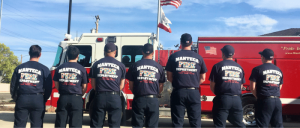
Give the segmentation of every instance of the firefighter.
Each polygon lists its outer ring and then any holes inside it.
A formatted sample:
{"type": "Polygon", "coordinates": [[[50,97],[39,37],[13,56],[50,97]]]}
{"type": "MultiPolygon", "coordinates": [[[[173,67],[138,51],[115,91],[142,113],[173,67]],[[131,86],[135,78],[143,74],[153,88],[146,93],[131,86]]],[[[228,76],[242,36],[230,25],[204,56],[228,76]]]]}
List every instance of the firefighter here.
{"type": "Polygon", "coordinates": [[[74,46],[69,46],[67,52],[68,62],[63,64],[56,69],[55,74],[53,79],[55,83],[55,87],[58,91],[60,95],[57,103],[56,116],[55,127],[66,127],[67,121],[68,116],[69,118],[69,127],[82,127],[82,123],[83,105],[82,95],[86,92],[86,85],[88,82],[86,69],[81,65],[77,63],[78,57],[79,59],[79,54],[80,52],[78,48],[74,46]]]}
{"type": "Polygon", "coordinates": [[[257,99],[255,106],[255,113],[256,123],[258,127],[268,127],[268,126],[270,122],[272,127],[283,127],[282,112],[282,104],[280,98],[280,91],[282,87],[283,81],[283,76],[282,72],[278,67],[271,63],[274,58],[274,52],[270,49],[265,49],[261,52],[259,52],[263,64],[254,68],[253,69],[250,78],[249,77],[250,83],[250,87],[251,91],[253,94],[257,99]]]}
{"type": "Polygon", "coordinates": [[[181,36],[181,40],[182,50],[171,55],[168,60],[166,68],[167,72],[167,79],[172,83],[173,89],[171,96],[171,113],[172,123],[173,127],[182,127],[184,122],[185,110],[186,108],[188,114],[189,122],[191,127],[201,127],[201,103],[200,98],[199,85],[204,82],[207,70],[206,66],[202,57],[198,54],[192,51],[191,52],[192,38],[190,34],[185,33],[181,36]]]}
{"type": "Polygon", "coordinates": [[[128,73],[126,77],[129,81],[129,85],[130,89],[134,95],[134,98],[132,104],[133,115],[132,116],[132,127],[138,127],[142,128],[145,121],[145,127],[158,127],[159,115],[159,107],[158,94],[162,93],[164,82],[166,81],[164,72],[163,67],[156,62],[152,60],[153,56],[153,44],[145,44],[142,49],[143,59],[130,66],[128,73]]]}
{"type": "Polygon", "coordinates": [[[245,127],[243,121],[243,111],[242,107],[241,94],[242,84],[245,83],[244,75],[244,71],[240,65],[233,61],[234,49],[231,45],[226,45],[221,49],[223,61],[220,62],[214,65],[211,71],[209,79],[210,81],[210,89],[216,96],[213,101],[213,119],[215,127],[226,127],[226,121],[228,117],[229,122],[233,124],[236,127],[245,127]]]}
{"type": "Polygon", "coordinates": [[[50,96],[52,91],[52,81],[50,72],[48,68],[42,64],[38,62],[41,56],[41,47],[37,45],[32,45],[29,50],[30,60],[16,67],[11,80],[10,91],[13,99],[16,103],[15,110],[14,118],[15,117],[14,123],[14,127],[26,127],[28,116],[28,114],[30,119],[31,127],[43,127],[43,120],[45,112],[45,103],[50,96]]]}
{"type": "Polygon", "coordinates": [[[105,58],[101,59],[93,64],[90,74],[92,87],[96,92],[95,98],[93,102],[94,102],[94,112],[91,119],[90,126],[93,127],[103,127],[105,119],[106,111],[108,114],[108,123],[109,127],[120,127],[122,111],[121,99],[120,94],[120,90],[122,90],[124,86],[126,70],[124,64],[123,64],[115,59],[116,51],[116,47],[114,43],[107,43],[104,48],[105,58]]]}

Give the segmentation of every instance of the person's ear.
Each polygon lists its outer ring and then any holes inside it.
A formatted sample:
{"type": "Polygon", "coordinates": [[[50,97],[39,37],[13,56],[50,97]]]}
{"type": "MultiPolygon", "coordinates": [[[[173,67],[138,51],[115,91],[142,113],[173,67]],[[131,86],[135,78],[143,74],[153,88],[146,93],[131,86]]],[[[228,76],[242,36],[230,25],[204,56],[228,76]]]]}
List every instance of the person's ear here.
{"type": "Polygon", "coordinates": [[[40,59],[42,53],[40,53],[39,56],[40,59]]]}

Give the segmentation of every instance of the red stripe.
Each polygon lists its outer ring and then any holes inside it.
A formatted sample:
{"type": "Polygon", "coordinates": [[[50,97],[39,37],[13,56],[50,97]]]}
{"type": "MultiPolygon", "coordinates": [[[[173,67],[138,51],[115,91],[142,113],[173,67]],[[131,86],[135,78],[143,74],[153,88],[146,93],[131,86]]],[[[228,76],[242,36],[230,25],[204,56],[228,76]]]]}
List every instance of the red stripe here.
{"type": "Polygon", "coordinates": [[[158,27],[170,33],[172,32],[171,29],[171,28],[166,27],[166,26],[160,23],[159,22],[158,27]]]}
{"type": "Polygon", "coordinates": [[[161,6],[170,5],[172,5],[176,7],[177,9],[182,3],[182,1],[180,0],[165,0],[161,1],[161,6]]]}

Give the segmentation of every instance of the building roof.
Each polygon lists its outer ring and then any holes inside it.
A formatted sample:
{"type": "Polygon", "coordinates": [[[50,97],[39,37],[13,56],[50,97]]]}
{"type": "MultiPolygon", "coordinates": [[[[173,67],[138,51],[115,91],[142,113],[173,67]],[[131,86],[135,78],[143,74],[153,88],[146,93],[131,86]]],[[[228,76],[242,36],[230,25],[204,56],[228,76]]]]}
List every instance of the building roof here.
{"type": "Polygon", "coordinates": [[[292,28],[288,29],[279,31],[266,34],[260,36],[300,36],[300,28],[292,28]]]}

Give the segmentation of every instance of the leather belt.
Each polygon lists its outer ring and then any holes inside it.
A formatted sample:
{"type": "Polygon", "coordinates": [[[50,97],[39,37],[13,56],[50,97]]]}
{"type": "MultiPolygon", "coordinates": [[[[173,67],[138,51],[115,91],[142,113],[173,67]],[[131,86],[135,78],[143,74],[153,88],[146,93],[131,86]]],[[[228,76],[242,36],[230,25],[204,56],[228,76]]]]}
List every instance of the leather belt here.
{"type": "Polygon", "coordinates": [[[141,97],[154,98],[158,98],[158,96],[156,95],[146,95],[142,96],[138,96],[136,97],[141,97]]]}
{"type": "Polygon", "coordinates": [[[107,94],[120,95],[120,92],[114,91],[109,91],[111,92],[105,91],[101,92],[97,92],[97,94],[107,94]]]}
{"type": "Polygon", "coordinates": [[[273,98],[281,98],[278,96],[267,96],[265,97],[258,97],[258,99],[262,99],[273,98]]]}
{"type": "Polygon", "coordinates": [[[200,88],[190,87],[188,88],[175,88],[175,90],[184,89],[197,90],[200,88]]]}
{"type": "Polygon", "coordinates": [[[72,95],[79,96],[83,96],[79,94],[60,94],[63,95],[72,95]]]}
{"type": "Polygon", "coordinates": [[[19,95],[43,95],[43,93],[22,93],[19,95]]]}

